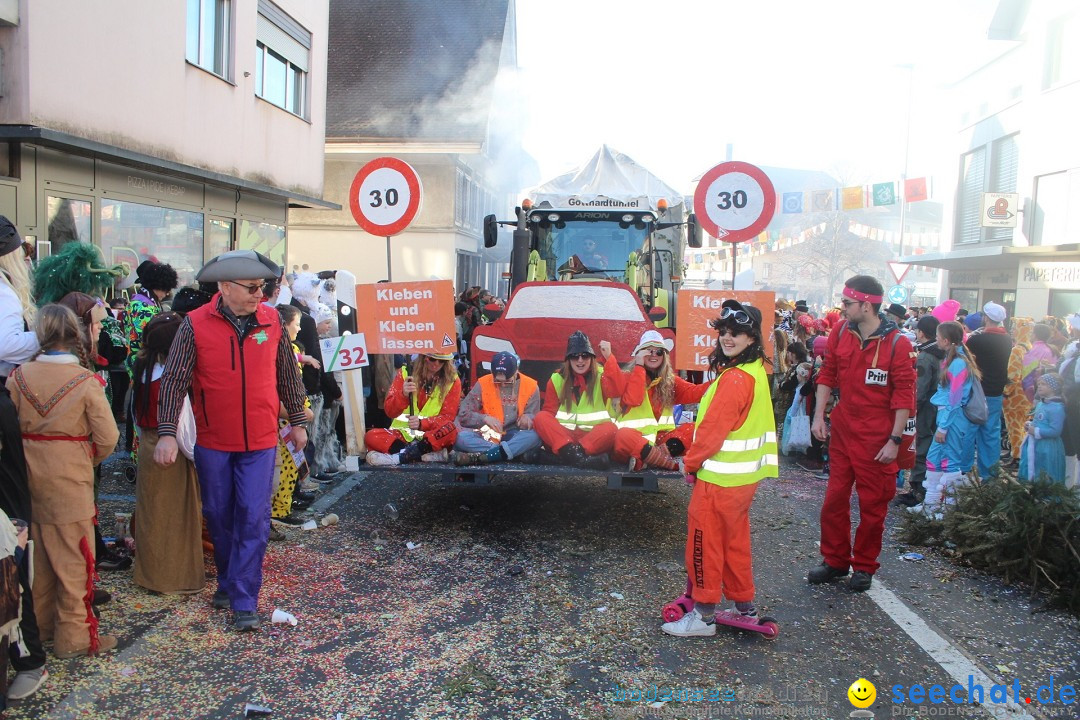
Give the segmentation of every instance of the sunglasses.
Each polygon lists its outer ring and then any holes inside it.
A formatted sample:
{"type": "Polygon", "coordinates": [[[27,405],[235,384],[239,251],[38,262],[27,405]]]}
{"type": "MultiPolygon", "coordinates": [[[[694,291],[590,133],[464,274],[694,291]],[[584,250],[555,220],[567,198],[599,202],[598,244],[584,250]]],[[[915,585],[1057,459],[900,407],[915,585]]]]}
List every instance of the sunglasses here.
{"type": "Polygon", "coordinates": [[[424,356],[427,358],[428,362],[443,363],[447,362],[447,360],[440,358],[436,358],[429,356],[424,356]]]}
{"type": "Polygon", "coordinates": [[[745,331],[726,327],[724,327],[718,330],[718,337],[724,337],[730,335],[733,337],[740,335],[749,334],[745,331]]]}
{"type": "Polygon", "coordinates": [[[225,281],[235,285],[236,285],[245,289],[249,295],[255,295],[258,293],[262,293],[266,287],[266,283],[262,283],[254,285],[248,285],[234,281],[225,281]]]}
{"type": "Polygon", "coordinates": [[[646,354],[650,356],[657,357],[662,357],[666,352],[666,350],[656,348],[646,349],[646,354]]]}
{"type": "Polygon", "coordinates": [[[745,325],[752,325],[752,321],[748,313],[742,310],[735,310],[731,308],[724,308],[721,314],[721,320],[732,320],[738,324],[745,325]]]}
{"type": "Polygon", "coordinates": [[[589,359],[593,357],[591,354],[585,353],[578,353],[576,354],[571,354],[567,356],[567,360],[580,360],[589,359]]]}

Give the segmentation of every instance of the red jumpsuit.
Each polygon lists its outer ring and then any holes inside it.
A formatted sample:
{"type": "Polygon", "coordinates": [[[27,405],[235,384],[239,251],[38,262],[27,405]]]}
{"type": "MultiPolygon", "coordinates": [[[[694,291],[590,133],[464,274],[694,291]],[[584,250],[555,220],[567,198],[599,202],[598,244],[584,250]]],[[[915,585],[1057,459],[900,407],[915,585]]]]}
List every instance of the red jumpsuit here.
{"type": "MultiPolygon", "coordinates": [[[[613,456],[616,461],[625,464],[631,457],[640,458],[643,450],[650,442],[635,428],[621,428],[616,431],[613,456]]],[[[647,377],[647,372],[643,366],[635,365],[631,371],[620,399],[623,410],[639,406],[644,402],[647,377]]],[[[709,384],[693,384],[676,375],[673,404],[689,404],[698,403],[709,388],[709,384]]],[[[694,423],[685,423],[671,430],[662,430],[657,433],[657,444],[672,438],[680,440],[688,452],[694,436],[694,423]]],[[[655,386],[649,388],[648,394],[654,418],[660,418],[664,411],[655,386]]]]}
{"type": "MultiPolygon", "coordinates": [[[[452,448],[456,439],[458,430],[455,423],[461,399],[461,382],[456,378],[453,384],[446,394],[439,415],[420,419],[420,429],[431,446],[433,451],[452,448]]],[[[397,372],[385,398],[384,409],[387,416],[391,419],[409,411],[410,405],[409,396],[402,391],[404,380],[402,374],[397,372]]],[[[397,441],[408,442],[400,430],[376,428],[367,431],[364,437],[364,442],[368,449],[389,454],[392,445],[397,441]]],[[[421,387],[417,389],[415,407],[418,413],[427,401],[428,397],[421,387]]]]}
{"type": "Polygon", "coordinates": [[[906,409],[914,415],[915,397],[915,372],[912,360],[912,346],[891,321],[883,321],[881,327],[864,342],[858,332],[846,322],[837,326],[828,337],[824,363],[817,379],[818,384],[839,389],[840,398],[832,412],[829,450],[830,474],[821,513],[821,552],[826,563],[834,568],[859,570],[872,574],[877,571],[885,518],[896,489],[897,461],[883,464],[873,459],[892,435],[896,411],[906,409]],[[860,520],[853,546],[851,539],[850,498],[853,485],[859,499],[860,520]]]}
{"type": "MultiPolygon", "coordinates": [[[[545,391],[542,409],[534,419],[534,428],[544,443],[556,455],[567,444],[575,442],[579,443],[587,455],[597,455],[611,451],[617,428],[613,421],[603,422],[589,429],[579,428],[572,431],[562,426],[555,417],[560,405],[560,399],[549,378],[545,391]]],[[[614,355],[610,355],[604,365],[604,371],[600,378],[603,398],[608,400],[622,396],[625,384],[625,377],[614,355]]],[[[573,382],[576,390],[583,391],[585,386],[584,376],[573,373],[573,382]]]]}

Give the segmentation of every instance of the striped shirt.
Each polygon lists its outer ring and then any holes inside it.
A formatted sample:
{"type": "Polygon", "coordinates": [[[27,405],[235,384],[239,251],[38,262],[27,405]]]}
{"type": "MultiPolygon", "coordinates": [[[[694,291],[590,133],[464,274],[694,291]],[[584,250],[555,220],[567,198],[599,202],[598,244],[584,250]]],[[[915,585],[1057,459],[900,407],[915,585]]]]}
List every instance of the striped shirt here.
{"type": "MultiPolygon", "coordinates": [[[[188,393],[197,362],[194,332],[189,319],[185,318],[177,332],[169,353],[160,387],[158,422],[158,432],[160,436],[176,437],[176,427],[184,396],[188,393]]],[[[306,398],[305,389],[296,368],[296,358],[287,333],[282,329],[276,360],[277,388],[280,400],[284,404],[290,423],[294,425],[303,425],[306,421],[304,410],[306,398]]],[[[244,338],[237,329],[238,338],[244,338]]]]}

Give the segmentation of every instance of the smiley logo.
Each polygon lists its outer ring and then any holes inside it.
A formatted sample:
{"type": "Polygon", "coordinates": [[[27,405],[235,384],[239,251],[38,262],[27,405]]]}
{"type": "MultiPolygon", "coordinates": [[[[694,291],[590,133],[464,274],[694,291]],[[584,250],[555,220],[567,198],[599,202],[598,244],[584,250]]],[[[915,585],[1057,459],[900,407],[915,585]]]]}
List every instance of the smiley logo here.
{"type": "Polygon", "coordinates": [[[876,698],[876,689],[874,685],[863,678],[859,678],[848,688],[848,696],[849,700],[854,707],[862,709],[866,708],[873,704],[876,698]]]}

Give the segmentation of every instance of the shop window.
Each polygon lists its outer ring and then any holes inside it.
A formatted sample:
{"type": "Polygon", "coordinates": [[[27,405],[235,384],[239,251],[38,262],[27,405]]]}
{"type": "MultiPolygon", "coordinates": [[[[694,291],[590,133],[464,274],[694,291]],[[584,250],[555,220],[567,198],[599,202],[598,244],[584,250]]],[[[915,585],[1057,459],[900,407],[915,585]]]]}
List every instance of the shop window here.
{"type": "Polygon", "coordinates": [[[187,0],[187,22],[186,57],[188,61],[224,79],[229,80],[228,59],[231,43],[231,0],[187,0]]]}
{"type": "Polygon", "coordinates": [[[1047,28],[1046,54],[1044,61],[1042,86],[1044,90],[1080,78],[1080,13],[1057,18],[1050,22],[1047,28]]]}
{"type": "Polygon", "coordinates": [[[181,286],[193,283],[195,275],[204,263],[204,217],[201,213],[113,200],[101,200],[101,248],[108,264],[127,263],[133,272],[141,262],[148,259],[170,264],[177,272],[181,286]]]}
{"type": "Polygon", "coordinates": [[[239,233],[237,239],[237,249],[252,249],[262,254],[280,266],[284,266],[286,253],[286,235],[284,226],[275,224],[243,220],[240,224],[239,233]]]}
{"type": "Polygon", "coordinates": [[[965,309],[970,312],[974,312],[980,308],[979,299],[979,289],[955,288],[950,289],[950,298],[959,301],[961,309],[965,309]]]}
{"type": "Polygon", "coordinates": [[[459,252],[457,258],[456,286],[458,295],[469,288],[480,284],[481,257],[477,255],[459,252]]]}
{"type": "Polygon", "coordinates": [[[208,260],[232,249],[233,232],[234,222],[229,220],[216,219],[212,218],[208,220],[204,252],[204,260],[208,260]]]}
{"type": "Polygon", "coordinates": [[[257,41],[256,45],[255,82],[257,96],[300,117],[307,118],[307,80],[311,43],[311,34],[277,6],[267,0],[259,0],[256,31],[257,41]]]}
{"type": "Polygon", "coordinates": [[[1050,290],[1050,297],[1048,314],[1060,318],[1065,318],[1079,311],[1080,311],[1080,290],[1050,290]]]}
{"type": "Polygon", "coordinates": [[[92,242],[92,201],[72,198],[47,196],[48,229],[48,253],[56,254],[67,242],[92,242]]]}

